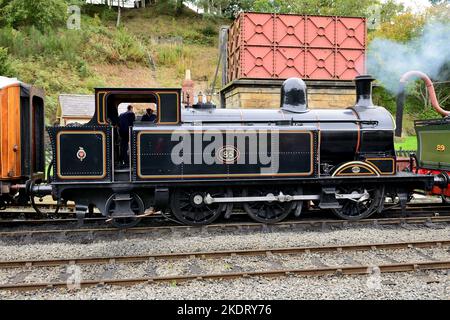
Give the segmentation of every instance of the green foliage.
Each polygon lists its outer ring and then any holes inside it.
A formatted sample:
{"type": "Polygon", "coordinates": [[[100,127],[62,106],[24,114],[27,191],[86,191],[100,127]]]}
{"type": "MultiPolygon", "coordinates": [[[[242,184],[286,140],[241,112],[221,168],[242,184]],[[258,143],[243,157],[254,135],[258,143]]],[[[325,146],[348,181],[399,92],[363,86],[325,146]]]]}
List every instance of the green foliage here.
{"type": "Polygon", "coordinates": [[[9,52],[13,55],[20,58],[43,56],[60,59],[66,61],[76,64],[80,63],[80,52],[86,40],[85,34],[74,30],[67,30],[64,32],[57,32],[51,31],[44,33],[34,27],[30,27],[20,31],[10,28],[4,28],[0,29],[0,46],[9,48],[9,52]]]}
{"type": "Polygon", "coordinates": [[[223,9],[222,14],[226,17],[233,19],[240,11],[248,11],[252,8],[253,0],[229,0],[223,5],[223,9]]]}
{"type": "Polygon", "coordinates": [[[14,70],[10,56],[8,54],[8,49],[6,48],[0,47],[0,76],[5,76],[10,77],[14,76],[15,70],[14,70]]]}
{"type": "Polygon", "coordinates": [[[213,37],[218,35],[218,32],[216,26],[212,25],[209,24],[200,30],[200,31],[204,36],[209,37],[213,37]]]}
{"type": "Polygon", "coordinates": [[[2,0],[0,3],[0,25],[16,28],[27,26],[33,26],[41,31],[48,30],[57,26],[61,26],[66,22],[67,16],[67,4],[65,1],[57,0],[2,0]]]}
{"type": "Polygon", "coordinates": [[[406,42],[420,35],[426,22],[424,15],[414,14],[410,12],[406,12],[398,15],[394,17],[389,21],[382,23],[378,29],[373,32],[369,33],[369,40],[376,38],[381,38],[388,39],[400,42],[406,42]]]}
{"type": "Polygon", "coordinates": [[[413,151],[417,149],[417,138],[415,135],[411,135],[409,136],[400,138],[396,138],[395,143],[395,149],[398,150],[404,150],[413,151]]]}
{"type": "Polygon", "coordinates": [[[387,0],[381,4],[380,11],[380,17],[381,23],[389,23],[398,15],[404,12],[406,10],[405,9],[404,5],[394,0],[387,0]]]}
{"type": "Polygon", "coordinates": [[[156,48],[157,58],[157,63],[162,66],[171,66],[175,65],[180,61],[184,61],[193,59],[193,53],[187,47],[178,45],[161,45],[156,48]]]}
{"type": "Polygon", "coordinates": [[[259,12],[295,13],[301,14],[322,15],[362,16],[367,16],[367,9],[374,4],[379,4],[380,0],[367,0],[363,1],[357,0],[335,0],[333,1],[327,0],[257,0],[255,1],[229,1],[230,8],[226,10],[235,13],[238,11],[237,9],[259,12]]]}
{"type": "Polygon", "coordinates": [[[167,0],[163,1],[157,1],[155,8],[155,11],[159,14],[173,14],[175,10],[175,1],[167,0]]]}
{"type": "Polygon", "coordinates": [[[395,96],[391,94],[388,90],[381,86],[375,86],[373,90],[373,101],[375,105],[383,106],[384,107],[392,113],[395,113],[396,107],[396,100],[395,96]]]}
{"type": "Polygon", "coordinates": [[[117,18],[117,10],[115,10],[112,6],[111,8],[107,5],[106,5],[83,4],[83,13],[91,17],[98,17],[103,21],[115,21],[117,18]]]}
{"type": "Polygon", "coordinates": [[[118,30],[114,34],[112,46],[112,50],[110,52],[110,62],[124,62],[131,61],[140,62],[144,61],[145,55],[145,48],[132,36],[123,28],[118,30]]]}

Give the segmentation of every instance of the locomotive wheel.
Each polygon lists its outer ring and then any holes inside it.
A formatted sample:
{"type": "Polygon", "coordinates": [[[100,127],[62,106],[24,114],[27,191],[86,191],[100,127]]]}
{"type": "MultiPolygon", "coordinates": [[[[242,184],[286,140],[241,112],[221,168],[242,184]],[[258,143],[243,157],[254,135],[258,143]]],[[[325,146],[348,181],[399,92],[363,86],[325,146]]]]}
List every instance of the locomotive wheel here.
{"type": "Polygon", "coordinates": [[[338,202],[342,207],[338,209],[332,209],[333,213],[337,216],[342,219],[349,220],[357,220],[366,218],[373,214],[377,210],[381,203],[383,199],[383,195],[381,190],[374,187],[368,188],[361,187],[355,186],[350,186],[348,187],[339,187],[337,190],[337,194],[349,194],[356,193],[363,194],[367,192],[368,196],[363,199],[339,199],[338,202]]]}
{"type": "MultiPolygon", "coordinates": [[[[141,218],[131,217],[124,218],[112,218],[111,222],[114,227],[119,228],[130,228],[136,226],[141,220],[141,218]]],[[[142,200],[139,196],[135,194],[130,194],[132,198],[130,206],[131,210],[137,215],[141,214],[145,211],[144,204],[142,200]]],[[[116,209],[116,203],[114,200],[115,195],[114,194],[106,201],[106,208],[108,217],[112,217],[112,215],[116,209]]]]}
{"type": "Polygon", "coordinates": [[[172,212],[179,221],[185,224],[194,226],[199,225],[206,225],[211,223],[219,217],[226,207],[226,204],[222,203],[205,204],[204,199],[208,194],[212,197],[222,197],[226,196],[225,190],[220,188],[203,189],[201,188],[178,188],[173,191],[171,197],[170,204],[172,212]]]}
{"type": "MultiPolygon", "coordinates": [[[[271,201],[259,201],[257,202],[245,202],[243,206],[248,215],[254,220],[258,222],[267,224],[279,222],[286,218],[292,211],[295,207],[296,203],[295,201],[285,202],[271,201]]],[[[285,190],[273,189],[269,187],[257,187],[255,188],[244,189],[242,195],[244,197],[257,197],[266,196],[269,194],[278,195],[281,191],[285,194],[293,194],[295,190],[285,190]]]]}

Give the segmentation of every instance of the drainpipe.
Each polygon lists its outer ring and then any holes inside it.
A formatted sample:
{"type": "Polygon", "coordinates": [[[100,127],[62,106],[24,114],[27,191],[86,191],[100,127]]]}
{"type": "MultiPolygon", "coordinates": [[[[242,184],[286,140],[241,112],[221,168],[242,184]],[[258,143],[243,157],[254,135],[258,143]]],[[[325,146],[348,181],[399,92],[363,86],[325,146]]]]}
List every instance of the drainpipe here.
{"type": "Polygon", "coordinates": [[[396,126],[396,130],[395,134],[397,137],[401,137],[402,131],[402,126],[403,112],[405,100],[405,91],[406,83],[412,78],[418,78],[422,79],[425,83],[429,94],[429,98],[430,102],[435,110],[444,117],[448,117],[450,114],[450,112],[445,110],[440,106],[438,101],[436,95],[433,84],[431,80],[425,73],[418,71],[409,71],[402,76],[400,80],[400,84],[397,96],[396,126]]]}

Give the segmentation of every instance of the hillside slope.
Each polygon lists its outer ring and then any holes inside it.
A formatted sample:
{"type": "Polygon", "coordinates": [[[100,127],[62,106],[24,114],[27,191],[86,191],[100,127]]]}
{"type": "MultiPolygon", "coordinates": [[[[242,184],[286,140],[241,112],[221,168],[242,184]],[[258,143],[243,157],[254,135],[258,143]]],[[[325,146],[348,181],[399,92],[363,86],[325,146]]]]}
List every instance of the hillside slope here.
{"type": "Polygon", "coordinates": [[[229,24],[228,20],[205,18],[185,8],[182,15],[176,17],[166,14],[160,14],[161,10],[153,6],[141,9],[131,9],[123,10],[121,27],[116,29],[116,13],[106,8],[94,6],[83,9],[80,31],[61,28],[44,33],[32,27],[26,27],[18,30],[10,28],[0,28],[0,46],[8,50],[8,63],[10,67],[6,75],[17,77],[25,82],[34,84],[45,89],[47,98],[46,116],[49,124],[54,122],[57,116],[57,96],[62,93],[92,93],[95,87],[106,86],[129,87],[180,87],[186,69],[191,69],[193,78],[199,90],[205,90],[211,82],[218,60],[218,31],[220,25],[229,24]]]}

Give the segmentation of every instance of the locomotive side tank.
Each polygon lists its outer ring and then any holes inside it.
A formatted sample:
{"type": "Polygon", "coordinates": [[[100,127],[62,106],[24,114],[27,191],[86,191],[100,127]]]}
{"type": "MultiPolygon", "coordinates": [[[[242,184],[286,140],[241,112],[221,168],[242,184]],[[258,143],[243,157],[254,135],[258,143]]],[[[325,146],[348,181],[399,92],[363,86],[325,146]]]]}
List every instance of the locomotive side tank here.
{"type": "MultiPolygon", "coordinates": [[[[307,87],[301,79],[293,78],[286,80],[281,89],[279,109],[258,110],[218,109],[209,103],[186,108],[180,107],[180,89],[128,89],[106,88],[96,89],[96,110],[91,122],[81,126],[48,128],[52,144],[55,173],[51,182],[51,190],[54,198],[61,202],[72,200],[76,202],[78,215],[82,217],[94,205],[118,226],[135,225],[148,209],[171,211],[180,222],[193,225],[210,223],[221,215],[230,216],[235,206],[241,206],[256,221],[271,223],[279,221],[291,214],[298,216],[312,201],[321,208],[332,209],[337,216],[346,219],[360,219],[382,210],[385,196],[398,197],[403,207],[413,189],[431,189],[433,177],[397,172],[393,138],[395,126],[392,116],[385,108],[373,105],[371,95],[373,77],[368,76],[356,77],[356,104],[341,110],[322,110],[310,108],[307,104],[307,87]],[[131,103],[156,102],[158,118],[156,123],[136,122],[130,129],[130,167],[118,168],[116,127],[118,122],[117,106],[121,103],[131,103]]],[[[45,192],[46,186],[34,186],[29,192],[45,192]]]]}

